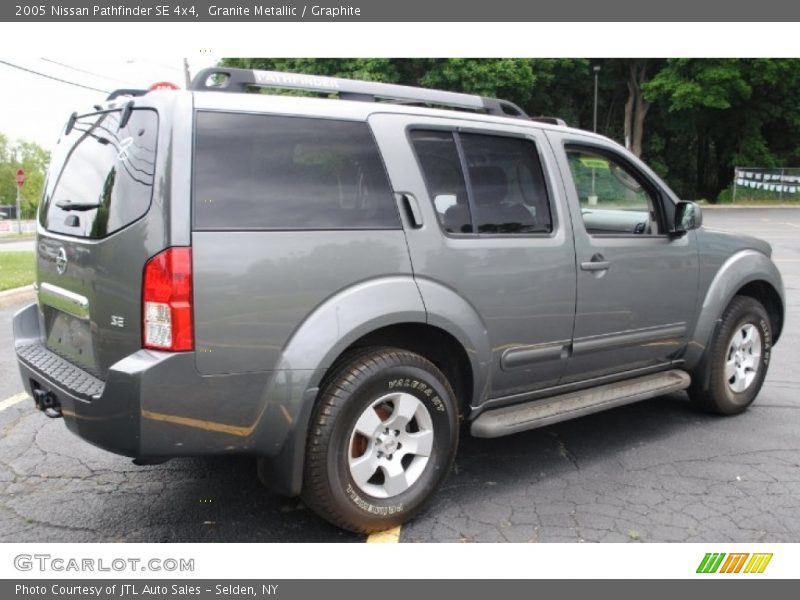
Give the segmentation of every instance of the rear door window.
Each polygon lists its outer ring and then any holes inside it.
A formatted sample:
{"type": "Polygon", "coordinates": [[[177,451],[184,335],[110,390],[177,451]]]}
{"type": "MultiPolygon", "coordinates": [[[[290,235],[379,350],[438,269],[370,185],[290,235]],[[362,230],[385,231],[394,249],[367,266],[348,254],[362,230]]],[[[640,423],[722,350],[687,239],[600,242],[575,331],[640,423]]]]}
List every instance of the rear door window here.
{"type": "Polygon", "coordinates": [[[196,117],[194,211],[196,229],[277,230],[328,229],[373,229],[400,228],[400,223],[396,205],[380,155],[366,123],[325,119],[201,111],[196,117]]]}
{"type": "Polygon", "coordinates": [[[69,132],[62,135],[54,151],[43,201],[39,215],[41,225],[51,232],[86,238],[102,238],[119,230],[139,219],[148,211],[152,198],[158,129],[158,117],[156,111],[145,109],[133,109],[125,126],[120,128],[121,110],[79,116],[69,132]]]}
{"type": "Polygon", "coordinates": [[[410,136],[421,167],[430,196],[433,202],[437,217],[442,227],[446,232],[459,234],[473,232],[470,209],[465,181],[453,132],[445,131],[411,130],[410,136]]]}
{"type": "Polygon", "coordinates": [[[553,229],[552,218],[547,188],[537,148],[531,140],[521,138],[471,133],[414,129],[409,135],[421,169],[440,224],[445,232],[453,234],[477,233],[482,235],[535,234],[550,233],[553,229]]]}
{"type": "Polygon", "coordinates": [[[474,219],[479,234],[507,234],[548,233],[553,230],[546,186],[537,150],[533,143],[526,139],[478,134],[462,133],[460,137],[464,149],[474,202],[474,219]]]}

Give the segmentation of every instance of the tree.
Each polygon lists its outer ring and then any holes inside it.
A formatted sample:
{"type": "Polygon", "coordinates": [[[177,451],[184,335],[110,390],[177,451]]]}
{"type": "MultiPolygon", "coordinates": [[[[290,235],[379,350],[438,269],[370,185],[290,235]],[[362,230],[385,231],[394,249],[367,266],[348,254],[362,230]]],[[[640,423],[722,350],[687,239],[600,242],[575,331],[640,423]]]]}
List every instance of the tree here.
{"type": "Polygon", "coordinates": [[[625,104],[624,119],[624,134],[625,146],[636,156],[642,156],[642,143],[644,132],[644,122],[651,104],[645,99],[644,86],[650,65],[648,59],[632,59],[627,62],[627,83],[628,97],[625,104]]]}
{"type": "Polygon", "coordinates": [[[734,166],[786,167],[800,165],[800,102],[800,59],[538,59],[425,59],[357,58],[317,59],[311,58],[257,59],[225,59],[225,65],[345,77],[429,87],[505,98],[521,106],[529,114],[561,117],[574,127],[590,129],[592,124],[593,92],[592,64],[600,65],[598,131],[626,145],[635,154],[644,158],[682,197],[715,200],[732,181],[734,166]]]}
{"type": "Polygon", "coordinates": [[[721,191],[731,183],[735,166],[786,167],[800,164],[800,150],[795,142],[800,131],[800,108],[796,101],[800,88],[800,62],[795,59],[669,59],[662,70],[645,86],[645,96],[660,108],[659,127],[661,134],[672,142],[665,151],[665,160],[671,163],[685,160],[680,154],[691,156],[694,163],[685,165],[679,185],[690,194],[715,200],[721,191]]]}
{"type": "Polygon", "coordinates": [[[50,158],[49,153],[35,143],[22,141],[12,144],[5,135],[0,134],[0,205],[15,205],[17,191],[15,183],[15,172],[20,168],[24,169],[26,174],[26,182],[21,192],[22,218],[34,218],[43,191],[44,183],[50,158]]]}

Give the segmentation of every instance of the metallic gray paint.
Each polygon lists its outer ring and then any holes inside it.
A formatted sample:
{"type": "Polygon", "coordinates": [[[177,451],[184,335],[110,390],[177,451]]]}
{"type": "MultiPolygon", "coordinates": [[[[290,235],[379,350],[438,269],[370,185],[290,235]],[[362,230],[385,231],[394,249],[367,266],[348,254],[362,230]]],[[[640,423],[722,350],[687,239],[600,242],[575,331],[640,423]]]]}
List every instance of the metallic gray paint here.
{"type": "Polygon", "coordinates": [[[452,319],[437,314],[447,303],[428,297],[428,289],[422,287],[423,280],[431,283],[430,290],[448,290],[453,302],[470,306],[485,330],[477,347],[491,345],[491,356],[478,356],[478,363],[489,366],[486,385],[474,388],[473,403],[480,404],[488,395],[512,393],[557,383],[567,362],[560,360],[532,363],[523,368],[508,370],[501,369],[501,356],[507,349],[557,342],[571,337],[574,317],[575,289],[575,263],[571,229],[565,226],[568,218],[564,209],[562,188],[554,177],[555,161],[543,132],[526,125],[518,127],[480,124],[455,118],[445,119],[398,115],[375,114],[369,120],[384,158],[391,182],[396,191],[410,194],[418,198],[424,226],[406,230],[415,275],[432,324],[442,319],[442,328],[459,337],[452,330],[452,319]],[[453,129],[493,135],[513,135],[530,139],[539,151],[551,196],[554,226],[553,235],[513,235],[449,236],[442,233],[430,197],[406,133],[411,128],[453,129]]]}
{"type": "MultiPolygon", "coordinates": [[[[658,183],[636,157],[612,142],[598,140],[593,136],[564,131],[547,134],[557,156],[575,235],[575,254],[577,262],[609,262],[608,268],[600,271],[579,270],[577,274],[577,299],[572,353],[562,383],[659,364],[667,365],[679,354],[686,342],[686,332],[693,329],[697,294],[698,266],[696,234],[693,230],[681,236],[659,235],[591,235],[586,231],[581,214],[581,209],[564,149],[565,145],[587,145],[615,154],[635,167],[659,190],[658,183]],[[661,332],[655,339],[648,332],[661,332]]],[[[665,191],[660,191],[665,220],[674,217],[673,198],[665,191]]],[[[662,223],[662,229],[668,229],[668,223],[662,223]]]]}
{"type": "MultiPolygon", "coordinates": [[[[115,452],[146,457],[244,452],[259,456],[259,475],[284,493],[300,492],[307,430],[311,411],[328,366],[357,339],[383,326],[422,322],[449,332],[465,349],[473,372],[473,418],[485,408],[530,400],[685,364],[687,369],[702,370],[703,351],[725,306],[743,284],[761,280],[772,286],[783,301],[783,284],[764,241],[700,229],[675,238],[588,238],[582,228],[563,153],[562,140],[579,138],[624,153],[618,146],[598,136],[545,124],[428,109],[318,99],[206,93],[156,92],[135,100],[136,105],[157,108],[160,118],[156,184],[150,212],[131,226],[103,240],[80,240],[38,231],[39,269],[36,285],[49,284],[86,298],[93,341],[91,369],[102,375],[107,384],[101,397],[91,402],[72,397],[46,376],[20,365],[24,385],[30,393],[32,380],[56,392],[64,407],[66,424],[85,439],[115,452]],[[193,107],[370,120],[396,193],[413,196],[420,221],[412,224],[399,195],[404,230],[372,232],[191,232],[192,121],[193,107]],[[405,131],[411,125],[464,129],[529,137],[537,142],[553,203],[555,230],[551,236],[446,237],[440,229],[405,131]],[[194,251],[197,352],[165,353],[141,350],[141,275],[145,260],[169,246],[192,244],[194,251]],[[611,263],[607,271],[583,272],[575,269],[599,252],[611,263]],[[54,261],[62,245],[68,255],[67,272],[58,276],[54,261]],[[111,314],[125,317],[125,330],[110,326],[111,314]]],[[[46,294],[41,306],[31,305],[14,316],[15,346],[45,340],[46,294]]],[[[675,195],[644,165],[627,155],[664,192],[666,220],[674,218],[675,195]]]]}
{"type": "MultiPolygon", "coordinates": [[[[141,277],[146,260],[171,244],[188,243],[188,223],[182,224],[186,233],[177,240],[170,240],[170,209],[172,192],[188,201],[187,188],[176,190],[171,184],[174,144],[181,145],[175,138],[185,136],[185,129],[180,128],[186,119],[186,96],[160,93],[136,100],[136,107],[157,109],[159,116],[158,148],[155,167],[156,175],[150,209],[143,216],[127,227],[105,238],[99,239],[78,238],[49,232],[37,225],[37,283],[42,301],[40,306],[45,318],[45,336],[51,323],[62,324],[53,336],[63,338],[64,334],[88,337],[77,363],[102,379],[112,364],[141,348],[141,277]],[[88,307],[81,308],[81,323],[67,321],[65,313],[52,307],[52,294],[47,293],[48,284],[88,299],[88,307]],[[62,247],[69,258],[66,270],[62,275],[57,272],[56,260],[62,247]],[[125,328],[111,326],[112,315],[124,318],[125,328]]],[[[64,352],[67,344],[65,339],[61,347],[54,346],[54,350],[64,352]]],[[[58,339],[48,339],[49,344],[58,344],[58,339]]]]}
{"type": "MultiPolygon", "coordinates": [[[[699,300],[695,311],[698,317],[684,354],[687,369],[691,370],[700,367],[704,352],[710,341],[717,322],[725,308],[740,289],[747,284],[756,281],[767,282],[775,291],[781,300],[781,305],[785,308],[785,293],[782,278],[776,266],[769,257],[771,250],[766,242],[746,236],[738,236],[710,230],[702,229],[698,231],[699,253],[701,259],[699,300]]],[[[776,330],[773,335],[776,339],[780,332],[776,330]]]]}
{"type": "Polygon", "coordinates": [[[353,331],[370,332],[364,324],[374,327],[410,320],[424,323],[424,308],[411,276],[411,267],[403,230],[377,231],[214,232],[196,231],[193,238],[194,307],[197,369],[204,374],[258,372],[276,369],[281,361],[290,369],[326,368],[330,363],[319,363],[340,340],[350,339],[353,331]],[[290,355],[286,355],[290,338],[296,341],[290,355]],[[303,327],[312,328],[313,336],[304,336],[303,327]],[[297,343],[305,344],[300,350],[295,350],[297,343]]]}

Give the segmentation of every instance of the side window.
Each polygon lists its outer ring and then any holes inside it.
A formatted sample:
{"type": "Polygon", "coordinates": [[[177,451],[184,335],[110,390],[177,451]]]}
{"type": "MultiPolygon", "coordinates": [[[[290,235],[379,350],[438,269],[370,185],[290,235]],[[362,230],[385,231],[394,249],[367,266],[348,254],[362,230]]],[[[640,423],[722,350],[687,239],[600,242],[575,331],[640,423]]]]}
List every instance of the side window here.
{"type": "Polygon", "coordinates": [[[659,233],[655,200],[637,175],[619,161],[605,154],[601,154],[588,149],[567,146],[566,152],[586,231],[591,234],[625,234],[654,235],[659,233]]]}
{"type": "Polygon", "coordinates": [[[434,131],[414,130],[409,134],[419,161],[430,197],[433,201],[435,211],[440,224],[447,233],[473,233],[470,210],[465,181],[453,133],[444,131],[434,131]]]}
{"type": "Polygon", "coordinates": [[[321,119],[202,111],[196,117],[194,210],[197,229],[369,229],[400,228],[399,215],[378,150],[366,123],[321,119]]]}
{"type": "Polygon", "coordinates": [[[477,134],[460,134],[468,167],[473,197],[474,217],[478,233],[495,234],[534,233],[548,233],[553,229],[546,187],[538,154],[533,143],[523,139],[477,134]]]}
{"type": "Polygon", "coordinates": [[[490,135],[439,131],[413,130],[410,137],[422,169],[428,190],[441,226],[448,233],[505,234],[546,233],[552,232],[552,216],[542,169],[535,145],[528,140],[490,135]],[[470,186],[469,195],[464,175],[464,166],[467,170],[470,186]],[[459,144],[464,158],[463,167],[459,151],[459,144]]]}

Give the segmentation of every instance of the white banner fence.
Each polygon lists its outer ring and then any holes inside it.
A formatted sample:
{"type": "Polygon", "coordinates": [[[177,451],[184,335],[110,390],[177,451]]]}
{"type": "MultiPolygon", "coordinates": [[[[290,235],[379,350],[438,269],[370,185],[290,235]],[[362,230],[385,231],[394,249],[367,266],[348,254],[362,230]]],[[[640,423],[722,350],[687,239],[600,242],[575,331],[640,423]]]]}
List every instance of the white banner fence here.
{"type": "Polygon", "coordinates": [[[788,202],[800,200],[800,168],[789,168],[775,169],[736,167],[735,172],[732,202],[774,200],[788,202]]]}

